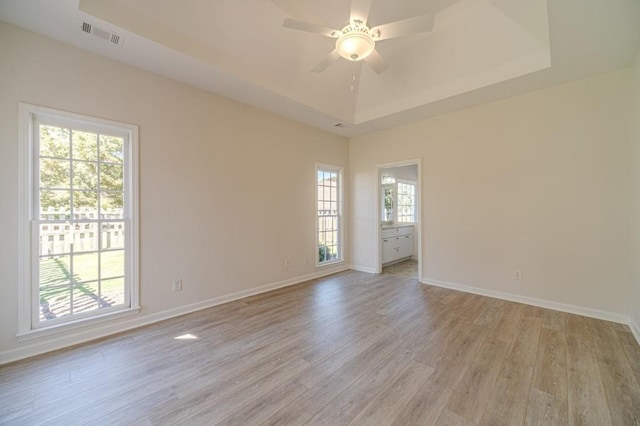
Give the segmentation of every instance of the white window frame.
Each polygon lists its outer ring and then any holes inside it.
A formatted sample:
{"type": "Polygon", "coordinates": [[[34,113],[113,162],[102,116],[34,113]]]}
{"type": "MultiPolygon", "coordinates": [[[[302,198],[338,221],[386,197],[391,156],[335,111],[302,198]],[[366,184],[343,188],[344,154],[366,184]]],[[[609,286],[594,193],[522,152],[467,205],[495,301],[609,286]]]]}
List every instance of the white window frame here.
{"type": "Polygon", "coordinates": [[[417,199],[417,182],[409,180],[401,179],[396,179],[396,183],[394,185],[394,203],[395,201],[394,210],[395,223],[412,224],[416,223],[417,215],[417,208],[418,204],[417,199]],[[399,184],[412,185],[414,189],[414,194],[413,215],[414,219],[412,222],[400,221],[400,206],[399,201],[400,197],[399,184]]]}
{"type": "Polygon", "coordinates": [[[314,176],[315,196],[314,200],[315,206],[315,248],[315,261],[316,267],[323,267],[344,262],[344,221],[343,217],[344,205],[344,200],[343,196],[344,192],[343,184],[344,174],[344,168],[342,167],[328,164],[316,163],[314,176]],[[329,261],[319,262],[318,255],[320,247],[318,235],[320,231],[318,223],[318,181],[317,177],[319,171],[336,172],[338,177],[337,191],[338,203],[338,213],[337,217],[338,225],[338,258],[329,261]]]}
{"type": "Polygon", "coordinates": [[[89,325],[125,316],[136,314],[140,311],[139,300],[139,234],[138,181],[139,168],[138,159],[138,126],[24,103],[19,103],[19,110],[19,236],[18,325],[18,339],[22,341],[64,332],[89,325]],[[125,305],[106,311],[96,310],[94,315],[71,316],[68,320],[49,325],[38,321],[39,312],[38,293],[39,278],[38,269],[38,230],[39,218],[35,216],[34,207],[38,189],[35,186],[39,180],[34,162],[39,154],[36,150],[38,134],[36,127],[38,121],[70,127],[74,129],[114,133],[128,139],[125,150],[125,174],[124,178],[125,194],[125,217],[129,230],[125,243],[125,305]]]}

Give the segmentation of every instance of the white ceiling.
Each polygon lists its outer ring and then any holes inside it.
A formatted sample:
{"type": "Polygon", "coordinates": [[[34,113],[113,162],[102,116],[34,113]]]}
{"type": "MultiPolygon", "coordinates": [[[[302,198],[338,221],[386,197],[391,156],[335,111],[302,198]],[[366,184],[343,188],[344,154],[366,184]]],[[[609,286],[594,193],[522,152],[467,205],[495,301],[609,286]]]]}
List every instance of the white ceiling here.
{"type": "Polygon", "coordinates": [[[376,74],[365,64],[340,59],[321,74],[309,71],[334,48],[335,40],[282,27],[283,19],[290,16],[278,4],[287,3],[299,6],[294,18],[318,22],[339,29],[347,23],[350,11],[349,0],[124,0],[0,0],[0,19],[91,51],[293,119],[345,136],[357,135],[554,85],[629,65],[640,44],[640,0],[372,0],[369,24],[373,26],[428,13],[435,13],[435,28],[429,33],[379,42],[376,47],[389,65],[387,72],[376,74]],[[81,31],[81,24],[85,21],[97,27],[120,35],[124,42],[119,46],[81,31]]]}

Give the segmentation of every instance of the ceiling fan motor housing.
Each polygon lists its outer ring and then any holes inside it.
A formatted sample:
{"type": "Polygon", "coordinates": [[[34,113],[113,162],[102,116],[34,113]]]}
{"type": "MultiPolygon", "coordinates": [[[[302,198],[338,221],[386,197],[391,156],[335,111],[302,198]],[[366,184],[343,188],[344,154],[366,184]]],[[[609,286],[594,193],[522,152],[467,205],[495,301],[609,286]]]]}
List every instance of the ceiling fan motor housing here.
{"type": "Polygon", "coordinates": [[[353,23],[346,26],[341,30],[341,34],[336,43],[336,48],[341,57],[353,61],[358,61],[363,59],[370,55],[375,48],[375,42],[368,27],[364,25],[360,25],[356,23],[353,23]]]}

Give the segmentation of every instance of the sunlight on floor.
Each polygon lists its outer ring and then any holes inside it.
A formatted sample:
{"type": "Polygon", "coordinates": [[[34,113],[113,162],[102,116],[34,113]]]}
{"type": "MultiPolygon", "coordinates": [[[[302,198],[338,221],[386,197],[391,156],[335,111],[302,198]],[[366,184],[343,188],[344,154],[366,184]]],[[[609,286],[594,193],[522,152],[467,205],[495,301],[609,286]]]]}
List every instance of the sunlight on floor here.
{"type": "Polygon", "coordinates": [[[193,340],[198,339],[198,337],[192,334],[187,333],[173,338],[175,339],[173,340],[193,340]]]}

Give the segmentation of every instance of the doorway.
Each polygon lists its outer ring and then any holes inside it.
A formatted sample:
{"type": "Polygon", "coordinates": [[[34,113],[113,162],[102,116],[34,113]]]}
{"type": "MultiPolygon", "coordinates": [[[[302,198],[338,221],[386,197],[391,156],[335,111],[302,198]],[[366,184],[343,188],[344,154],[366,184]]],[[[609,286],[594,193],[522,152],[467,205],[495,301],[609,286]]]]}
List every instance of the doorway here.
{"type": "Polygon", "coordinates": [[[418,159],[377,165],[376,216],[377,266],[377,272],[421,280],[422,274],[421,201],[421,161],[418,159]]]}

